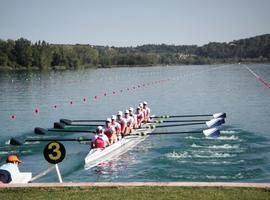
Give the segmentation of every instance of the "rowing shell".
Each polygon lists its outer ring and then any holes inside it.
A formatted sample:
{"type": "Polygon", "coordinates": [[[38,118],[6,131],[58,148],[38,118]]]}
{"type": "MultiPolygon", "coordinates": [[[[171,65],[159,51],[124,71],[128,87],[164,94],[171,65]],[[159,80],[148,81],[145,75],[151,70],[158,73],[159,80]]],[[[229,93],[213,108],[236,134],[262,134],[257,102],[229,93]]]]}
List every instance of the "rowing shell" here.
{"type": "Polygon", "coordinates": [[[149,126],[155,124],[153,123],[149,124],[144,124],[141,129],[139,129],[135,131],[130,135],[123,138],[110,146],[103,149],[97,148],[91,149],[87,156],[85,158],[85,169],[89,169],[96,166],[101,163],[105,161],[111,160],[116,157],[117,157],[126,152],[144,140],[148,137],[150,133],[154,131],[155,130],[149,126]]]}

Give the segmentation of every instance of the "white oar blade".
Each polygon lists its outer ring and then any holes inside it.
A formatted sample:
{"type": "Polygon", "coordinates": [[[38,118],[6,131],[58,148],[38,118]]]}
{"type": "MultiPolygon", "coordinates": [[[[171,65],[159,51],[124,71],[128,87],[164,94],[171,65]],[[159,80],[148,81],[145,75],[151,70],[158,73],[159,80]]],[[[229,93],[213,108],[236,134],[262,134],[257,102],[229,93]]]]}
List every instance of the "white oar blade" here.
{"type": "Polygon", "coordinates": [[[209,128],[213,128],[221,125],[225,123],[225,122],[224,118],[216,118],[218,119],[213,119],[209,121],[206,122],[207,127],[209,128]]]}
{"type": "Polygon", "coordinates": [[[214,113],[213,116],[215,118],[226,118],[226,113],[222,113],[224,112],[220,113],[214,113]]]}
{"type": "Polygon", "coordinates": [[[220,135],[220,131],[216,128],[212,128],[204,130],[203,131],[204,135],[207,137],[218,137],[220,135]]]}

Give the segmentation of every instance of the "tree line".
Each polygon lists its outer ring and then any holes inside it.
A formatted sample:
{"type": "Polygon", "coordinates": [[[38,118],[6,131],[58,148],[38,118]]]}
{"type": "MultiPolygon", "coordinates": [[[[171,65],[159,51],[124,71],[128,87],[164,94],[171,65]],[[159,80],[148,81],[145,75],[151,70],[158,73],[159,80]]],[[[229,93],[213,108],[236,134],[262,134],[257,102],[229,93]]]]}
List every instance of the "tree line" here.
{"type": "Polygon", "coordinates": [[[78,44],[74,45],[56,44],[50,44],[45,41],[40,41],[33,43],[25,38],[21,38],[16,40],[0,40],[0,65],[2,68],[17,69],[74,69],[92,67],[128,66],[163,65],[190,64],[208,64],[217,63],[240,62],[270,62],[270,34],[266,34],[250,38],[237,40],[227,43],[212,42],[202,46],[192,45],[175,45],[157,44],[145,45],[134,47],[116,47],[102,46],[84,45],[78,44]]]}

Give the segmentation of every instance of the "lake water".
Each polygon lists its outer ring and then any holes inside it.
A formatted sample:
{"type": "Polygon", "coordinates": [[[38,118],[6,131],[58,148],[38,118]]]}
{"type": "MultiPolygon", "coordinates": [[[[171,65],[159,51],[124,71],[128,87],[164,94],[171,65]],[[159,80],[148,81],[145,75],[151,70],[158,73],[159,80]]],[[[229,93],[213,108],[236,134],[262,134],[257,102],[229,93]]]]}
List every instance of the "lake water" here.
{"type": "MultiPolygon", "coordinates": [[[[50,164],[45,161],[43,155],[43,149],[46,143],[28,144],[19,147],[6,145],[6,142],[12,137],[24,139],[29,138],[76,138],[87,134],[70,133],[59,135],[51,133],[44,136],[35,135],[32,130],[36,127],[50,128],[59,118],[76,119],[104,119],[114,114],[119,110],[123,110],[131,106],[135,107],[144,100],[148,101],[153,114],[160,115],[205,114],[220,112],[227,112],[226,124],[221,127],[221,136],[214,139],[205,138],[202,134],[168,135],[161,135],[151,136],[134,148],[115,159],[88,170],[84,170],[84,158],[89,150],[89,145],[73,142],[64,142],[67,153],[66,157],[60,166],[64,181],[84,182],[93,181],[222,181],[245,182],[270,182],[270,90],[262,84],[246,69],[244,65],[237,64],[231,65],[152,67],[126,68],[91,69],[76,71],[28,72],[0,72],[0,162],[4,163],[6,156],[11,153],[17,153],[24,162],[20,167],[21,171],[32,171],[34,175],[48,168],[50,164]]],[[[251,64],[246,65],[266,81],[270,82],[270,64],[251,64]]],[[[162,128],[157,131],[180,131],[199,130],[206,127],[198,126],[162,128]]],[[[57,181],[56,173],[52,172],[37,182],[53,182],[57,181]]]]}

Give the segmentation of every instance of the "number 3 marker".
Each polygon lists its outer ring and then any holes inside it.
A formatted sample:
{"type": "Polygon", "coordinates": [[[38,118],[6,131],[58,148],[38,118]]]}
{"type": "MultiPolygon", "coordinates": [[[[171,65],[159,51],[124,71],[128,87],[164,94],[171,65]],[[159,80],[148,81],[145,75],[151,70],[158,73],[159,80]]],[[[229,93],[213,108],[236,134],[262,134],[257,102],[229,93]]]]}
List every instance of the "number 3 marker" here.
{"type": "Polygon", "coordinates": [[[52,141],[46,145],[44,149],[43,154],[45,158],[49,163],[54,164],[60,163],[65,157],[66,151],[64,145],[57,141],[52,141]]]}

